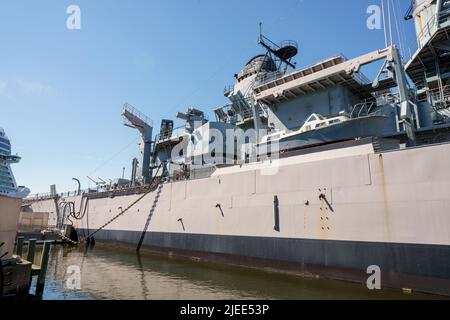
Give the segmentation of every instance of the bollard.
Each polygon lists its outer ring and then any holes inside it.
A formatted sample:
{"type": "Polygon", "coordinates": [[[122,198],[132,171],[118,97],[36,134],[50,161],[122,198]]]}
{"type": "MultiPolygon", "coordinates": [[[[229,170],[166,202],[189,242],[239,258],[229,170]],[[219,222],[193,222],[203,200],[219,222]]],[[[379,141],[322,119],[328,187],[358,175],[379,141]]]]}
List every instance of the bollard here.
{"type": "Polygon", "coordinates": [[[34,264],[34,260],[36,247],[36,239],[30,239],[29,242],[28,246],[28,250],[27,261],[32,262],[30,263],[34,264]]]}
{"type": "Polygon", "coordinates": [[[51,242],[47,241],[44,244],[42,255],[41,254],[40,271],[38,277],[37,284],[36,288],[37,296],[42,296],[45,284],[46,274],[48,265],[49,255],[51,247],[51,242]]]}
{"type": "Polygon", "coordinates": [[[22,257],[23,253],[23,247],[24,241],[24,237],[18,237],[17,239],[17,243],[16,254],[17,256],[22,257]]]}

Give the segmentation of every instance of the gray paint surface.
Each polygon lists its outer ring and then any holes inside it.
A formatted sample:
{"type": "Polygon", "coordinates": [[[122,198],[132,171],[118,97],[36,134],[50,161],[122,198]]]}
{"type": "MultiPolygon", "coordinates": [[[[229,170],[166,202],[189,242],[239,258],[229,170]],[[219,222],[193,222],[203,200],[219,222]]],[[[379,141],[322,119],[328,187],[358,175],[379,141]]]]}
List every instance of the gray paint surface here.
{"type": "MultiPolygon", "coordinates": [[[[450,279],[450,246],[399,244],[344,241],[310,240],[306,239],[290,239],[258,237],[220,236],[212,235],[148,232],[144,242],[146,246],[158,247],[168,249],[173,249],[258,258],[266,260],[276,260],[329,267],[357,269],[364,271],[371,265],[378,265],[383,272],[391,272],[424,277],[450,279]]],[[[97,234],[96,239],[137,244],[140,237],[140,232],[108,230],[97,234]]],[[[81,234],[88,230],[80,230],[81,234]]]]}

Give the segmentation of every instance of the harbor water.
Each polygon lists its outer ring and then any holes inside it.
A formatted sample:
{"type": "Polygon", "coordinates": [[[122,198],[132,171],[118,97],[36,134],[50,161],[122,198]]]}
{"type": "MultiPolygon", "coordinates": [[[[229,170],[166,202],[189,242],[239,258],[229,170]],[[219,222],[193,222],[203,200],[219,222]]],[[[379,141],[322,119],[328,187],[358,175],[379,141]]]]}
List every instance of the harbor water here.
{"type": "MultiPolygon", "coordinates": [[[[192,261],[188,259],[150,254],[138,255],[130,250],[99,246],[87,249],[53,246],[50,257],[46,283],[43,296],[44,300],[154,300],[207,300],[268,299],[272,300],[341,299],[435,299],[440,297],[418,293],[406,294],[399,290],[370,291],[363,285],[344,282],[302,277],[212,263],[192,261]]],[[[33,293],[34,285],[30,291],[33,293]]]]}

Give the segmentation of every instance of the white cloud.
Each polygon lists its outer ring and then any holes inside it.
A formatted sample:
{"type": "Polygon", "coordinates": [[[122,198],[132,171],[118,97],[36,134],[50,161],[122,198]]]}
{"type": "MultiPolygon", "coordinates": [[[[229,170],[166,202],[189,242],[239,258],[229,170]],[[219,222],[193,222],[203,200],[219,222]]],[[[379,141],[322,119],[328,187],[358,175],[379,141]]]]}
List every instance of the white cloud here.
{"type": "Polygon", "coordinates": [[[25,95],[31,95],[35,96],[48,95],[54,94],[56,90],[51,86],[39,81],[34,80],[30,81],[26,80],[17,80],[8,82],[0,79],[0,98],[5,98],[12,101],[16,101],[16,99],[25,95]]]}
{"type": "Polygon", "coordinates": [[[4,81],[0,79],[0,97],[3,97],[11,100],[11,96],[9,92],[8,91],[8,86],[7,82],[4,81]]]}
{"type": "Polygon", "coordinates": [[[22,80],[17,80],[16,83],[21,90],[27,92],[25,93],[33,94],[37,95],[50,94],[54,92],[54,88],[51,86],[35,80],[30,81],[22,80]]]}

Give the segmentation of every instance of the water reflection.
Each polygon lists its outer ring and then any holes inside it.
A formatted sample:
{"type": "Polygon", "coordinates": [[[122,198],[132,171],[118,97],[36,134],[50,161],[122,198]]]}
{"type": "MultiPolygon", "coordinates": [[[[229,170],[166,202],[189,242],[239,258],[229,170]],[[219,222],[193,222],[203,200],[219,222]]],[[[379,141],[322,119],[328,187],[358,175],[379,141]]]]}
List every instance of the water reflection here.
{"type": "Polygon", "coordinates": [[[434,296],[417,294],[405,295],[398,290],[370,291],[361,285],[327,280],[309,279],[248,269],[201,262],[195,262],[184,259],[155,255],[137,255],[132,251],[114,248],[97,247],[93,248],[71,248],[54,246],[51,253],[44,296],[45,300],[88,299],[115,299],[152,300],[179,299],[191,300],[202,299],[224,299],[228,300],[241,299],[410,299],[437,298],[434,296]],[[81,290],[69,290],[66,285],[68,266],[79,266],[81,273],[81,290]]]}

